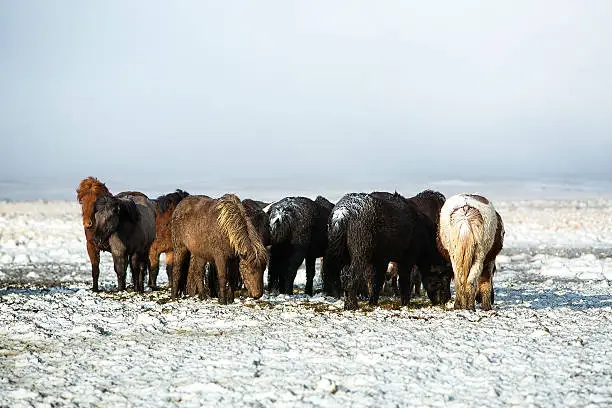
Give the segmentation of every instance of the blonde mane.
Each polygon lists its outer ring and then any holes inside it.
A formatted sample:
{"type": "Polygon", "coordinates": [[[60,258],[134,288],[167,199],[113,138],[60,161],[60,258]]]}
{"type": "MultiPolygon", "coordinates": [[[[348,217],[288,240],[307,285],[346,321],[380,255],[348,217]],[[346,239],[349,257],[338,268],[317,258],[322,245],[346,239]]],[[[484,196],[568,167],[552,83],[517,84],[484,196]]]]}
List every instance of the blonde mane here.
{"type": "Polygon", "coordinates": [[[264,265],[267,261],[267,252],[258,233],[247,216],[244,207],[237,196],[233,194],[226,194],[219,199],[215,207],[218,212],[217,220],[222,230],[229,238],[230,244],[236,253],[246,256],[247,261],[253,265],[264,265]]]}

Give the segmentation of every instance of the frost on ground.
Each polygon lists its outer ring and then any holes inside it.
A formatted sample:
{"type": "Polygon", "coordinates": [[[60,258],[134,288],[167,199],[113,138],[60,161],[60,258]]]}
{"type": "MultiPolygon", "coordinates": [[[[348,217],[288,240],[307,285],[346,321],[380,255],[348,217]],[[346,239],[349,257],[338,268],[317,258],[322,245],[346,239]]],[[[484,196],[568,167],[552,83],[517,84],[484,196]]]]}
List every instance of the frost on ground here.
{"type": "MultiPolygon", "coordinates": [[[[411,308],[400,308],[394,299],[384,298],[380,307],[344,313],[342,301],[317,295],[311,298],[304,295],[268,297],[258,301],[238,300],[231,306],[219,306],[216,301],[169,300],[167,290],[139,294],[114,292],[115,278],[110,257],[103,255],[101,279],[106,292],[95,294],[90,291],[90,272],[77,205],[62,203],[0,203],[0,406],[219,406],[501,406],[610,406],[612,402],[612,240],[611,201],[501,203],[497,206],[505,221],[507,234],[506,248],[498,260],[499,272],[495,278],[495,306],[493,312],[465,312],[429,306],[424,298],[415,299],[411,308]]],[[[297,282],[303,285],[305,277],[302,269],[297,282]]]]}

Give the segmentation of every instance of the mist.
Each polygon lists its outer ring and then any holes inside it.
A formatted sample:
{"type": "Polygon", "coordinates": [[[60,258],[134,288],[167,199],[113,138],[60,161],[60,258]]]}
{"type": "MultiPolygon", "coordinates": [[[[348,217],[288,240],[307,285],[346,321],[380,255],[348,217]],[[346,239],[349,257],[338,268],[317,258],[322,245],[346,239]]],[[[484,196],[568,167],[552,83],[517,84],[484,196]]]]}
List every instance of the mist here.
{"type": "Polygon", "coordinates": [[[74,187],[80,178],[91,175],[126,184],[160,179],[169,185],[202,181],[216,186],[288,183],[345,183],[348,187],[364,180],[372,182],[409,179],[531,178],[565,176],[610,178],[612,145],[612,2],[522,1],[504,3],[481,1],[452,2],[284,1],[178,1],[2,2],[0,6],[0,134],[4,143],[0,153],[0,179],[36,180],[45,177],[74,187]]]}

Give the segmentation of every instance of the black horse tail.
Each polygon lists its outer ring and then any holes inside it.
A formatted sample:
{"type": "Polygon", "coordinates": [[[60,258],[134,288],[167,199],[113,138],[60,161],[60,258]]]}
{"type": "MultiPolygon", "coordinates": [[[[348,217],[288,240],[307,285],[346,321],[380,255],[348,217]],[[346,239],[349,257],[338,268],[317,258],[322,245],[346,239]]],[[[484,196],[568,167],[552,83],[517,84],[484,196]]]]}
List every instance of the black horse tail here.
{"type": "Polygon", "coordinates": [[[292,220],[293,216],[288,208],[280,207],[275,207],[270,210],[268,218],[269,226],[269,233],[270,243],[275,244],[281,243],[289,240],[291,236],[291,223],[296,220],[292,220]]]}
{"type": "Polygon", "coordinates": [[[341,287],[340,278],[341,269],[348,261],[347,233],[348,221],[347,213],[345,208],[337,208],[331,213],[328,228],[328,243],[323,262],[322,270],[323,290],[327,295],[336,296],[340,296],[341,287]]]}

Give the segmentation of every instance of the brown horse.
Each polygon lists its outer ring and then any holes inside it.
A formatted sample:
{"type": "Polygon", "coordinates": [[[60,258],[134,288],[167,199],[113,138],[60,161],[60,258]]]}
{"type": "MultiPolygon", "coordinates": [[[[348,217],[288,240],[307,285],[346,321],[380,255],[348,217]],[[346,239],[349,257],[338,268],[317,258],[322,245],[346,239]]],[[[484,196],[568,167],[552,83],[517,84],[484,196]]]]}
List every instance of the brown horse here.
{"type": "Polygon", "coordinates": [[[196,196],[188,196],[178,204],[172,216],[171,226],[174,255],[174,266],[172,270],[172,297],[176,298],[185,281],[188,287],[193,282],[201,299],[205,296],[205,281],[203,275],[204,264],[215,263],[218,273],[219,291],[219,303],[224,304],[233,302],[236,278],[240,273],[251,298],[260,298],[263,293],[263,276],[267,263],[267,252],[255,228],[247,216],[245,209],[238,197],[232,194],[227,194],[218,199],[196,196]],[[243,269],[239,268],[240,261],[246,265],[243,269]]]}
{"type": "MultiPolygon", "coordinates": [[[[270,204],[246,198],[242,201],[246,214],[260,236],[263,244],[267,246],[269,242],[269,231],[267,223],[268,219],[267,215],[262,209],[270,204]]],[[[211,297],[218,297],[218,289],[217,274],[215,264],[208,264],[206,280],[208,281],[208,288],[211,297]]],[[[187,285],[187,294],[190,296],[194,296],[198,288],[192,285],[187,285]]],[[[236,281],[232,286],[237,289],[242,289],[243,283],[239,276],[235,277],[236,281]]],[[[240,263],[241,268],[245,267],[245,263],[240,263]]]]}
{"type": "Polygon", "coordinates": [[[82,220],[86,239],[87,251],[92,267],[93,291],[98,291],[98,287],[100,255],[100,250],[109,251],[110,249],[108,242],[101,243],[99,247],[94,241],[95,218],[94,217],[96,200],[100,197],[112,197],[112,195],[106,186],[96,178],[92,177],[87,177],[81,181],[76,191],[78,200],[81,205],[82,213],[82,220]]]}
{"type": "Polygon", "coordinates": [[[175,192],[160,196],[155,201],[156,206],[155,210],[156,214],[156,237],[150,249],[149,256],[149,262],[150,266],[149,275],[148,286],[153,289],[157,287],[157,278],[159,270],[159,258],[161,253],[166,253],[166,271],[168,278],[169,286],[171,281],[173,261],[173,256],[170,224],[172,213],[180,201],[190,194],[177,188],[175,192]]]}
{"type": "MultiPolygon", "coordinates": [[[[95,204],[99,197],[111,197],[113,196],[104,183],[95,178],[90,176],[81,181],[77,189],[77,201],[81,204],[82,214],[82,220],[85,234],[87,250],[92,268],[92,281],[93,279],[92,289],[95,293],[99,290],[98,285],[100,269],[99,270],[100,256],[100,251],[105,251],[110,252],[110,246],[108,242],[102,242],[97,245],[94,241],[95,219],[95,204]]],[[[138,196],[147,197],[143,193],[132,191],[117,193],[118,198],[129,196],[138,196]]]]}

